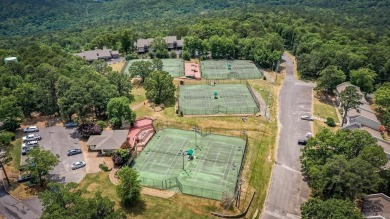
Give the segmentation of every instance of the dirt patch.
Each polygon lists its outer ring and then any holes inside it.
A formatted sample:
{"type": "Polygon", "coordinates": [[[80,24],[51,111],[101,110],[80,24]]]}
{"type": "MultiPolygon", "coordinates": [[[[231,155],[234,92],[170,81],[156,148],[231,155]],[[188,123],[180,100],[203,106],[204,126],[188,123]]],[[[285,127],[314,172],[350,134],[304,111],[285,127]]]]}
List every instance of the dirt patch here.
{"type": "Polygon", "coordinates": [[[147,195],[154,196],[162,198],[168,198],[172,197],[175,193],[176,192],[165,190],[161,190],[155,189],[144,187],[143,187],[141,191],[142,194],[147,195]]]}
{"type": "Polygon", "coordinates": [[[122,71],[126,64],[126,61],[120,61],[122,62],[117,62],[113,64],[108,65],[112,68],[113,71],[118,71],[116,72],[122,73],[122,71]]]}
{"type": "Polygon", "coordinates": [[[92,183],[88,186],[86,190],[89,192],[95,192],[99,186],[97,183],[94,182],[92,183]]]}

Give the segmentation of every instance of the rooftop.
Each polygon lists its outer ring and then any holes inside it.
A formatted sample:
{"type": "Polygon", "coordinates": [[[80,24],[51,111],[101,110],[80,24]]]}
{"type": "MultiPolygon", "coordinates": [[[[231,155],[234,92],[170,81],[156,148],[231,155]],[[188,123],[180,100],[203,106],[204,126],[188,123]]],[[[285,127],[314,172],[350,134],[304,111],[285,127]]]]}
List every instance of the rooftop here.
{"type": "Polygon", "coordinates": [[[112,150],[119,149],[126,140],[128,134],[128,130],[106,130],[108,131],[103,131],[101,135],[93,135],[89,137],[89,139],[86,144],[87,145],[89,146],[94,145],[96,146],[95,149],[100,150],[105,149],[112,150]]]}
{"type": "Polygon", "coordinates": [[[384,218],[390,218],[390,198],[384,194],[380,193],[379,194],[375,194],[367,195],[364,199],[363,203],[362,212],[365,217],[381,216],[384,218]]]}

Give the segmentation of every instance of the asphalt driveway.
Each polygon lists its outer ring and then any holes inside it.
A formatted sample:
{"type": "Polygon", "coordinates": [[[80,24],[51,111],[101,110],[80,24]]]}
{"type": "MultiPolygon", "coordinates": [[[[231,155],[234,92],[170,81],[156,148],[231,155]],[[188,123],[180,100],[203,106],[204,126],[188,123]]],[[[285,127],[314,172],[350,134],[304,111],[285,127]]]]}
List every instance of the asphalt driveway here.
{"type": "MultiPolygon", "coordinates": [[[[42,140],[39,141],[39,145],[46,150],[50,150],[54,154],[58,154],[60,162],[50,173],[56,178],[60,178],[60,181],[67,182],[75,182],[77,183],[81,181],[85,175],[85,167],[75,170],[71,170],[71,165],[75,162],[80,161],[84,161],[83,155],[79,154],[71,156],[67,156],[67,151],[71,149],[81,149],[78,137],[75,133],[75,129],[67,129],[61,126],[50,126],[52,127],[41,128],[37,134],[41,134],[42,140]]],[[[26,156],[22,156],[22,163],[24,163],[26,156]]]]}
{"type": "Polygon", "coordinates": [[[272,172],[271,182],[264,208],[261,218],[265,219],[288,218],[300,218],[300,206],[309,196],[310,190],[301,173],[301,166],[299,158],[300,154],[300,147],[297,143],[298,139],[304,138],[307,132],[312,132],[312,126],[310,121],[301,120],[299,116],[312,114],[312,92],[314,85],[310,83],[305,83],[294,78],[293,71],[293,62],[285,55],[283,55],[286,65],[286,76],[279,98],[279,127],[280,125],[279,142],[276,160],[272,172]]]}

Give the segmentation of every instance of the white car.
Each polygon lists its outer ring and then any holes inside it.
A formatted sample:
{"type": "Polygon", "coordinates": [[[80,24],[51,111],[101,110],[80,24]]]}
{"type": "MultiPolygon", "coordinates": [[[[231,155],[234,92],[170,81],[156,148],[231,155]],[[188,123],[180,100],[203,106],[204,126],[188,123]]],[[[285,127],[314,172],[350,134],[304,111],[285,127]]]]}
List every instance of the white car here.
{"type": "Polygon", "coordinates": [[[41,140],[41,136],[40,135],[30,134],[26,136],[25,136],[22,138],[23,142],[29,141],[40,140],[41,140]]]}
{"type": "Polygon", "coordinates": [[[24,134],[25,133],[34,132],[38,132],[39,130],[37,126],[30,126],[28,127],[23,129],[24,134]]]}
{"type": "Polygon", "coordinates": [[[307,132],[309,133],[306,133],[306,138],[310,138],[314,136],[313,135],[311,132],[307,132]]]}
{"type": "Polygon", "coordinates": [[[29,141],[25,144],[29,147],[39,146],[38,145],[38,141],[34,140],[35,141],[29,141]]]}
{"type": "Polygon", "coordinates": [[[72,170],[75,170],[83,167],[87,165],[86,164],[84,161],[77,161],[79,162],[74,162],[72,165],[72,170]]]}

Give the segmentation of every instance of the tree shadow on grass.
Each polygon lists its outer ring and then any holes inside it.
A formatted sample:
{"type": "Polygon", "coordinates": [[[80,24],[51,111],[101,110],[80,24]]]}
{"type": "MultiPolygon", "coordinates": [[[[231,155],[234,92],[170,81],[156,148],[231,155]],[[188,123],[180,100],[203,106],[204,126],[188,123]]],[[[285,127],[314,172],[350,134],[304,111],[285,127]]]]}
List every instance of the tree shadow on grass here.
{"type": "Polygon", "coordinates": [[[136,205],[129,207],[122,206],[124,210],[127,215],[135,216],[142,215],[146,209],[146,204],[144,200],[140,199],[136,205]]]}
{"type": "Polygon", "coordinates": [[[335,94],[331,94],[321,91],[317,91],[315,95],[315,96],[320,102],[328,105],[333,106],[336,100],[336,98],[335,94]]]}

